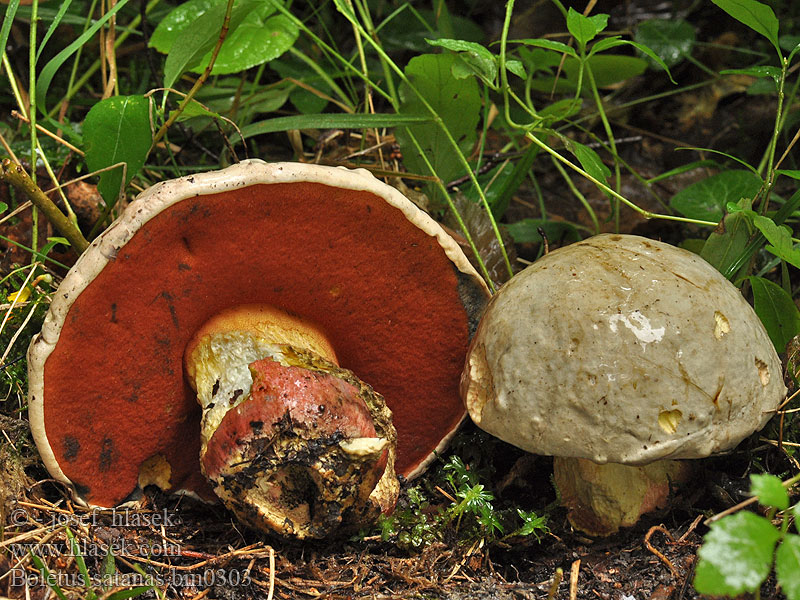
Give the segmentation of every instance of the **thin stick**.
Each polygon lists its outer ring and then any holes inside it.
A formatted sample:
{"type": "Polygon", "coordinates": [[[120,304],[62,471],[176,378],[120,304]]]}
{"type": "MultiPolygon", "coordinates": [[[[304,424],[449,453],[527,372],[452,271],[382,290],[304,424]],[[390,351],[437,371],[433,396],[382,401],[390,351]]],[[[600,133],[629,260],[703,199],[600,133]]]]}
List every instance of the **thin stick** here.
{"type": "Polygon", "coordinates": [[[82,254],[90,245],[81,232],[42,191],[31,179],[21,165],[5,158],[0,167],[0,181],[7,181],[22,193],[39,209],[43,212],[48,220],[70,243],[77,253],[82,254]]]}
{"type": "MultiPolygon", "coordinates": [[[[35,126],[38,131],[50,137],[66,147],[73,152],[81,156],[85,156],[84,152],[61,137],[50,131],[37,123],[35,126]]],[[[30,124],[30,120],[24,115],[16,110],[12,110],[10,115],[27,124],[30,124]]]]}

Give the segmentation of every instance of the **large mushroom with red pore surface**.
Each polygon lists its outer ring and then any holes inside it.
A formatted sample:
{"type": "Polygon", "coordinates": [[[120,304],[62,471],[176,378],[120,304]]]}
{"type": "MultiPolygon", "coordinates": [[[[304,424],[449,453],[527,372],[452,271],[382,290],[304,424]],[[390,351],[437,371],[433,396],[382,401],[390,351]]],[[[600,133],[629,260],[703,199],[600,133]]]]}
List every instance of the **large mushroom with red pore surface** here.
{"type": "Polygon", "coordinates": [[[397,493],[395,472],[409,478],[419,474],[453,434],[465,415],[458,394],[459,378],[469,340],[488,296],[486,285],[443,229],[394,189],[364,171],[299,164],[246,161],[223,170],[164,182],[144,191],[90,247],[64,279],[55,295],[41,332],[29,349],[30,415],[35,442],[51,475],[72,486],[79,500],[93,506],[110,507],[138,500],[147,484],[212,500],[216,493],[238,516],[255,527],[303,538],[350,530],[392,507],[397,493]]]}

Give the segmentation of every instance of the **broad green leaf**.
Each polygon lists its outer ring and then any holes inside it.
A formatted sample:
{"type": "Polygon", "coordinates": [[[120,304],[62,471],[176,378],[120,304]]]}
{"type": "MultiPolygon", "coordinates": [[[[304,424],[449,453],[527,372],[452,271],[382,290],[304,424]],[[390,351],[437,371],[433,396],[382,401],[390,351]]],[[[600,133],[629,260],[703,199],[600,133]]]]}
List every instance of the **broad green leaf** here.
{"type": "MultiPolygon", "coordinates": [[[[473,79],[456,79],[452,74],[452,66],[456,58],[453,54],[424,54],[411,59],[405,69],[405,73],[411,83],[441,119],[442,125],[435,123],[418,123],[396,130],[396,136],[404,155],[404,162],[410,171],[426,175],[430,174],[425,162],[412,141],[412,135],[419,143],[422,151],[433,166],[435,173],[442,181],[447,182],[463,174],[463,167],[455,154],[456,150],[447,138],[442,126],[446,128],[462,153],[467,154],[471,151],[476,139],[476,132],[481,110],[481,100],[477,82],[473,79]]],[[[425,115],[429,112],[415,92],[405,84],[400,87],[401,106],[399,111],[403,115],[425,115]]],[[[438,192],[433,192],[434,197],[438,197],[438,192]]]]}
{"type": "MultiPolygon", "coordinates": [[[[298,35],[297,29],[285,16],[273,14],[275,9],[269,0],[238,0],[232,11],[228,33],[212,69],[212,74],[224,74],[238,72],[274,59],[281,55],[293,45],[298,35]]],[[[211,52],[217,43],[227,4],[224,0],[191,0],[179,5],[168,14],[156,29],[150,41],[151,46],[168,55],[165,67],[165,84],[168,88],[186,69],[201,73],[210,61],[211,52]]]]}
{"type": "Polygon", "coordinates": [[[332,113],[330,114],[320,114],[298,115],[279,117],[253,123],[242,128],[242,135],[245,139],[256,135],[298,129],[331,129],[335,128],[350,129],[356,129],[382,127],[397,127],[412,124],[432,124],[431,118],[423,115],[373,114],[348,114],[332,113]]]}
{"type": "Polygon", "coordinates": [[[149,100],[142,95],[135,96],[116,96],[101,101],[94,105],[87,115],[83,124],[86,161],[90,170],[95,171],[120,163],[126,163],[125,178],[123,182],[123,168],[117,168],[101,173],[98,189],[107,205],[113,205],[124,187],[136,175],[143,165],[149,152],[152,142],[149,113],[149,100]]]}
{"type": "MultiPolygon", "coordinates": [[[[783,353],[788,342],[800,332],[800,312],[794,303],[791,297],[783,288],[771,281],[763,278],[753,276],[748,278],[753,291],[755,312],[764,325],[778,353],[783,353]]],[[[763,503],[783,509],[788,506],[788,496],[785,507],[772,502],[776,499],[770,497],[770,501],[762,500],[763,503]]],[[[761,491],[753,489],[754,493],[758,495],[761,501],[761,491]]]]}
{"type": "MultiPolygon", "coordinates": [[[[284,79],[293,79],[304,83],[320,93],[330,96],[332,92],[330,84],[307,64],[294,55],[289,54],[270,62],[270,68],[274,70],[284,79]]],[[[301,113],[308,115],[321,113],[325,110],[328,100],[306,89],[293,84],[289,94],[289,99],[296,109],[301,113]]]]}
{"type": "MultiPolygon", "coordinates": [[[[218,41],[226,12],[227,2],[217,1],[210,4],[207,8],[197,15],[192,23],[178,32],[173,44],[170,45],[164,67],[164,86],[170,88],[186,70],[197,67],[200,63],[203,56],[212,51],[218,41]]],[[[229,34],[233,34],[247,13],[241,9],[243,5],[240,1],[233,8],[230,15],[229,28],[229,34]]],[[[205,4],[207,0],[194,0],[197,4],[201,3],[205,4]]],[[[186,8],[184,4],[175,10],[186,8]]]]}
{"type": "Polygon", "coordinates": [[[687,22],[680,19],[669,20],[665,19],[652,19],[641,23],[637,28],[635,36],[635,41],[650,48],[667,66],[671,67],[679,63],[691,54],[696,39],[695,28],[687,22]]]}
{"type": "Polygon", "coordinates": [[[760,178],[751,172],[743,170],[731,170],[722,172],[688,186],[673,196],[669,203],[672,208],[688,218],[710,221],[718,221],[723,217],[724,209],[729,202],[738,202],[742,197],[751,198],[757,194],[761,187],[762,183],[760,178]]]}
{"type": "Polygon", "coordinates": [[[789,495],[780,478],[770,474],[755,474],[750,476],[750,481],[751,485],[750,492],[752,496],[757,496],[760,504],[783,510],[787,509],[789,505],[789,495]]]}
{"type": "Polygon", "coordinates": [[[775,568],[777,579],[783,593],[788,600],[800,600],[800,536],[793,534],[787,534],[777,550],[775,560],[775,568]]]}
{"type": "Polygon", "coordinates": [[[39,75],[36,84],[36,92],[37,106],[42,113],[46,113],[46,96],[53,78],[61,67],[69,58],[73,54],[94,36],[100,28],[104,26],[109,19],[126,6],[129,0],[120,0],[116,5],[105,13],[101,18],[97,20],[76,39],[54,57],[44,66],[39,75]]]}
{"type": "Polygon", "coordinates": [[[496,58],[490,51],[480,44],[468,41],[449,39],[427,39],[428,44],[441,47],[458,53],[462,60],[476,73],[483,79],[487,81],[491,84],[494,83],[497,73],[497,63],[496,58]]]}
{"type": "Polygon", "coordinates": [[[695,573],[694,586],[700,594],[736,596],[745,592],[752,592],[759,588],[770,572],[772,565],[775,545],[780,536],[776,528],[765,518],[751,512],[743,511],[724,518],[713,524],[698,552],[699,559],[695,573]]]}
{"type": "Polygon", "coordinates": [[[775,171],[777,174],[789,177],[793,179],[800,179],[800,170],[785,170],[781,169],[775,171]]]}
{"type": "MultiPolygon", "coordinates": [[[[604,88],[640,75],[646,71],[648,64],[645,60],[637,57],[615,54],[594,54],[587,58],[587,64],[591,69],[596,83],[599,88],[604,88]]],[[[577,88],[580,65],[580,60],[569,57],[563,62],[563,71],[557,82],[553,76],[543,76],[537,77],[531,82],[531,86],[534,90],[550,93],[554,85],[557,93],[574,93],[577,88]]],[[[556,64],[560,61],[555,54],[556,64]]],[[[586,88],[583,93],[590,93],[586,88]]]]}
{"type": "Polygon", "coordinates": [[[753,220],[755,225],[764,236],[769,243],[765,248],[788,263],[800,268],[800,249],[795,248],[791,235],[791,230],[786,226],[779,226],[770,218],[759,215],[754,215],[753,220]]]}
{"type": "Polygon", "coordinates": [[[732,17],[767,38],[780,54],[778,39],[779,23],[771,7],[755,0],[713,0],[711,1],[732,17]]]}
{"type": "Polygon", "coordinates": [[[567,16],[567,27],[570,33],[576,40],[580,47],[584,47],[602,31],[606,28],[608,20],[608,15],[604,14],[600,14],[589,17],[583,15],[570,7],[567,16]]]}
{"type": "Polygon", "coordinates": [[[520,221],[507,225],[507,230],[516,243],[525,244],[537,244],[543,241],[539,229],[543,230],[550,244],[560,244],[566,242],[571,242],[580,241],[581,237],[576,227],[570,223],[559,221],[554,221],[543,219],[526,218],[520,221]]]}
{"type": "Polygon", "coordinates": [[[8,209],[8,205],[5,203],[0,201],[0,215],[8,209]]]}
{"type": "Polygon", "coordinates": [[[725,215],[720,224],[709,236],[702,248],[700,255],[708,262],[718,270],[723,273],[735,262],[746,247],[752,235],[751,219],[740,211],[725,215]]]}

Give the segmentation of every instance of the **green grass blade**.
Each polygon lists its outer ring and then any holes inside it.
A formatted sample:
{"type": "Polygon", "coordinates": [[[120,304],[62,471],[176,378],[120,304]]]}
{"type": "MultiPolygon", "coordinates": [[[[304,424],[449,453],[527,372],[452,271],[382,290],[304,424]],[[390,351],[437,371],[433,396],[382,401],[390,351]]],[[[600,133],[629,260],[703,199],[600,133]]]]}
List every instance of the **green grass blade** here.
{"type": "Polygon", "coordinates": [[[37,50],[36,58],[37,64],[42,52],[48,41],[52,36],[64,17],[70,5],[72,0],[65,0],[60,6],[58,11],[55,15],[48,29],[37,50]]]}
{"type": "Polygon", "coordinates": [[[298,115],[274,118],[250,124],[242,129],[242,138],[246,139],[259,134],[279,132],[297,129],[355,129],[381,127],[392,127],[414,123],[422,123],[431,121],[430,117],[422,115],[374,114],[322,114],[298,115]]]}
{"type": "Polygon", "coordinates": [[[0,49],[4,52],[6,47],[9,34],[21,0],[11,0],[8,5],[6,11],[3,21],[2,28],[0,28],[0,49]]]}
{"type": "Polygon", "coordinates": [[[49,61],[42,70],[37,81],[36,90],[37,106],[42,113],[46,115],[45,99],[51,83],[55,75],[61,67],[68,59],[74,53],[93,37],[96,32],[114,15],[127,5],[130,0],[122,0],[101,18],[93,23],[86,31],[49,61]]]}

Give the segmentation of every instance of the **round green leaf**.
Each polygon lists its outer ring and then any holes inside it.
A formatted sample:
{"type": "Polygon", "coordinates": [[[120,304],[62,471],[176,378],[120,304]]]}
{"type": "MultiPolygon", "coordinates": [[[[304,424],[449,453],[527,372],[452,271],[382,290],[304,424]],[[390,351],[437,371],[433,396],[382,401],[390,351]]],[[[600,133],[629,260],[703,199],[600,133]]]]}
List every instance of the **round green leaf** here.
{"type": "Polygon", "coordinates": [[[785,510],[789,505],[789,498],[788,493],[780,478],[770,474],[755,474],[750,476],[751,486],[751,494],[758,497],[759,503],[766,506],[774,507],[780,510],[785,510]]]}
{"type": "Polygon", "coordinates": [[[729,202],[737,203],[742,197],[752,198],[759,190],[762,183],[760,178],[752,172],[745,170],[731,170],[722,172],[688,186],[673,196],[669,205],[684,216],[695,219],[718,222],[723,216],[725,208],[729,202]]]}
{"type": "Polygon", "coordinates": [[[650,48],[667,66],[671,67],[682,61],[686,56],[690,55],[696,39],[694,27],[685,21],[679,19],[673,20],[652,19],[641,23],[638,27],[635,36],[637,42],[650,48]]]}
{"type": "Polygon", "coordinates": [[[779,547],[776,555],[775,566],[777,578],[783,592],[788,600],[800,600],[800,536],[788,533],[779,547]]]}
{"type": "Polygon", "coordinates": [[[726,517],[713,524],[698,552],[699,559],[695,573],[694,586],[702,594],[736,596],[745,592],[752,592],[759,588],[771,571],[775,546],[780,536],[778,530],[765,518],[750,512],[743,511],[726,517]]]}

